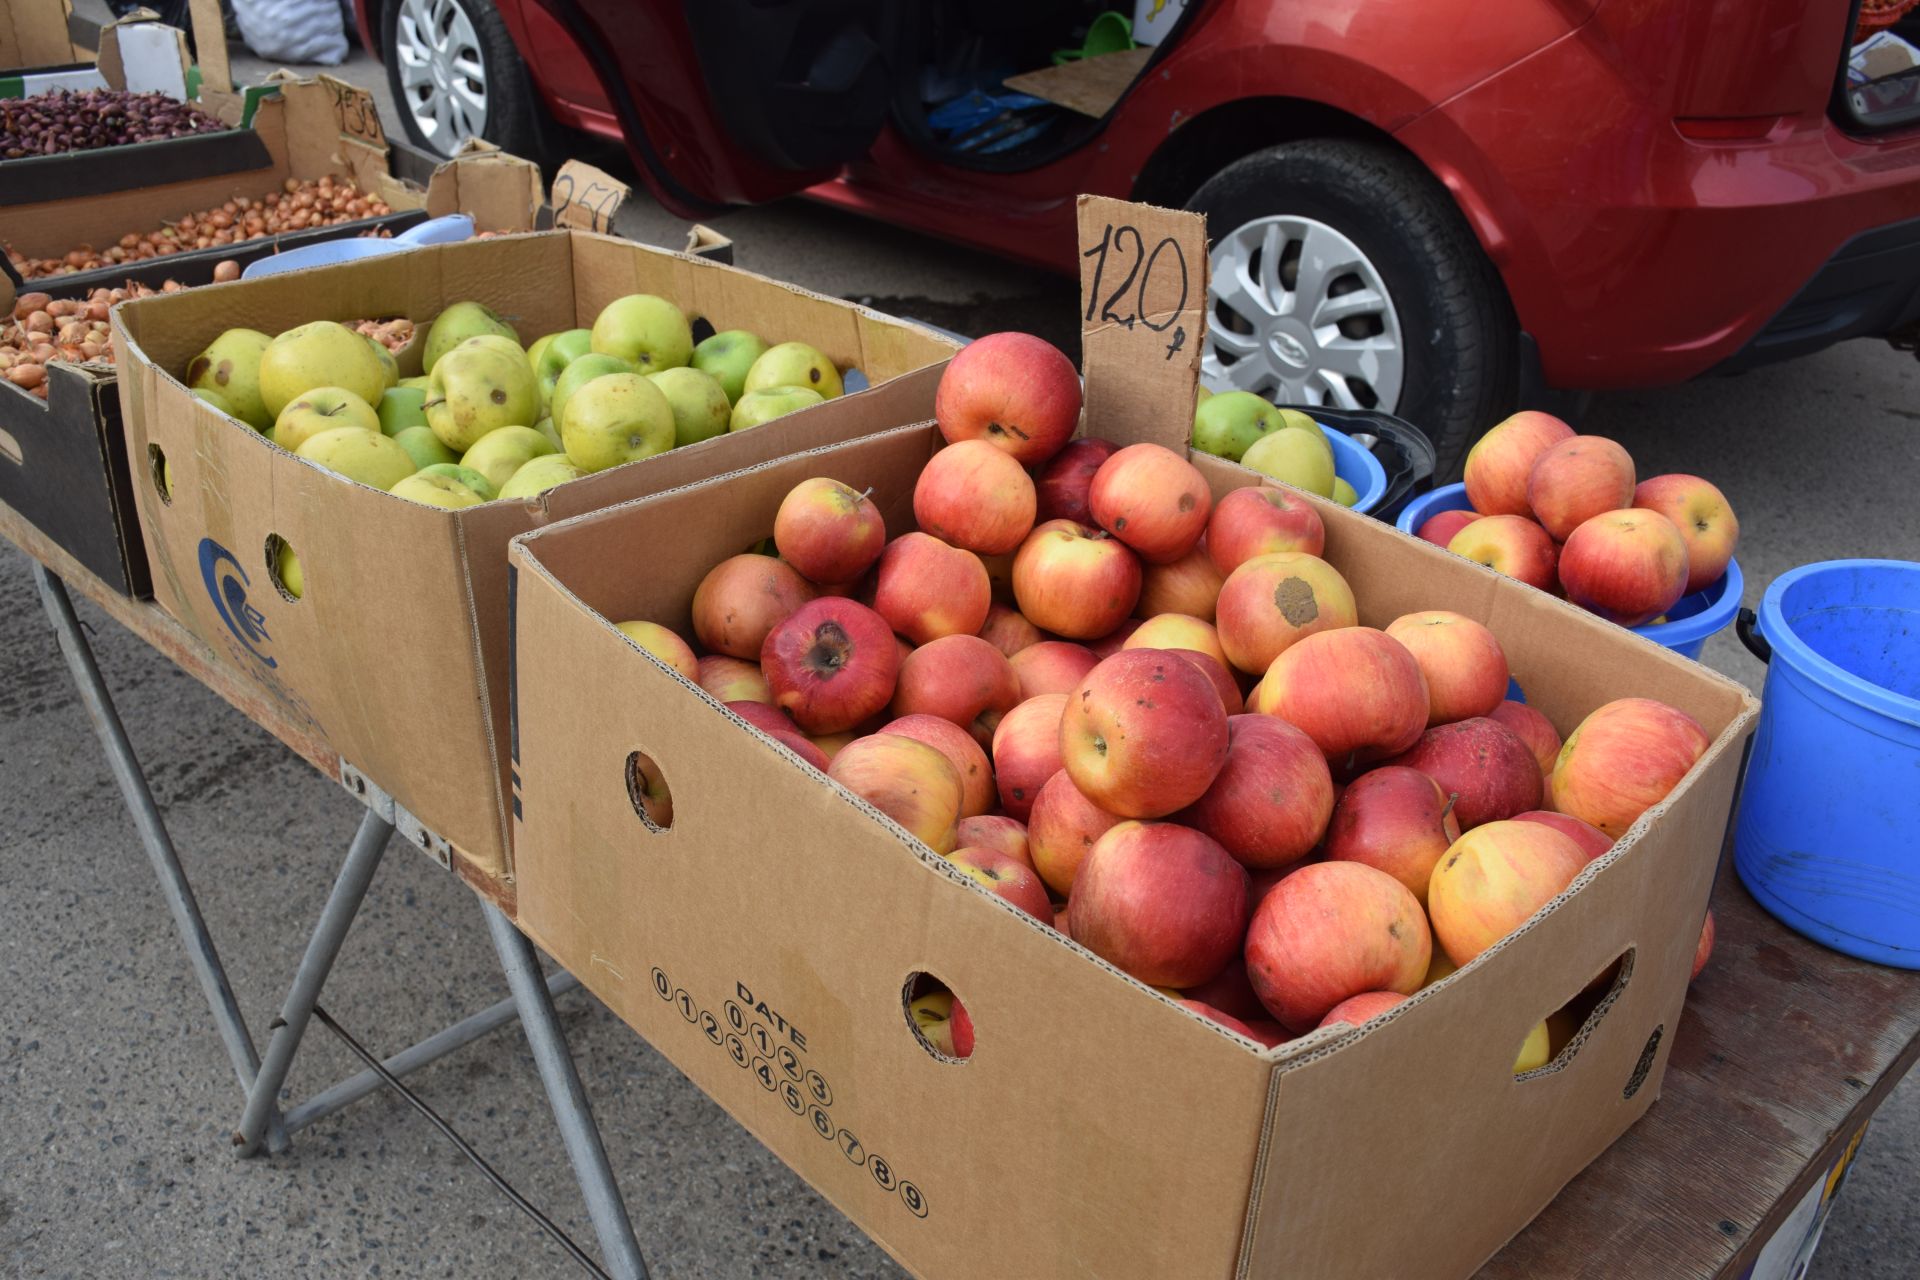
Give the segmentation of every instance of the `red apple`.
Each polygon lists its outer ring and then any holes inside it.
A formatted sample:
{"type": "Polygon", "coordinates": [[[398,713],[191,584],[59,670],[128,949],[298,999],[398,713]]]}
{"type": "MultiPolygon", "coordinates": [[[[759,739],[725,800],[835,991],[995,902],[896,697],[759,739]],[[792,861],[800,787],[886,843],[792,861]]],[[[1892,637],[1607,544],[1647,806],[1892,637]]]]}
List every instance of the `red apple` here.
{"type": "Polygon", "coordinates": [[[722,704],[737,701],[773,702],[772,692],[757,662],[740,659],[721,654],[715,654],[698,658],[696,683],[722,704]]]}
{"type": "Polygon", "coordinates": [[[1424,906],[1433,868],[1462,832],[1453,812],[1453,802],[1437,781],[1415,769],[1389,765],[1370,770],[1348,785],[1334,809],[1324,848],[1329,859],[1362,863],[1388,874],[1407,887],[1424,906]]]}
{"type": "Polygon", "coordinates": [[[1580,847],[1589,860],[1597,860],[1611,850],[1614,840],[1605,833],[1581,819],[1547,810],[1530,810],[1514,816],[1513,821],[1532,822],[1547,826],[1565,835],[1580,847]]]}
{"type": "Polygon", "coordinates": [[[728,709],[751,725],[770,733],[799,733],[798,727],[787,713],[776,705],[750,701],[724,703],[728,709]]]}
{"type": "Polygon", "coordinates": [[[1709,910],[1706,914],[1690,971],[1690,982],[1698,977],[1708,963],[1714,946],[1716,929],[1713,913],[1709,910]]]}
{"type": "Polygon", "coordinates": [[[1291,875],[1308,866],[1317,865],[1328,860],[1318,850],[1299,861],[1282,867],[1252,872],[1250,876],[1250,900],[1253,910],[1257,911],[1260,904],[1275,886],[1291,875]]]}
{"type": "Polygon", "coordinates": [[[1191,663],[1211,681],[1220,697],[1222,707],[1229,716],[1240,715],[1245,709],[1245,701],[1229,668],[1212,655],[1189,649],[1168,648],[1159,651],[1180,656],[1191,663]]]}
{"type": "Polygon", "coordinates": [[[973,880],[1049,927],[1053,924],[1053,909],[1045,887],[1030,867],[1003,854],[985,848],[962,848],[949,855],[948,860],[973,880]]]}
{"type": "Polygon", "coordinates": [[[1160,445],[1144,443],[1125,446],[1104,463],[1094,477],[1089,500],[1095,523],[1135,550],[1144,561],[1170,564],[1190,552],[1206,529],[1212,503],[1211,491],[1204,477],[1184,457],[1160,445]]]}
{"type": "Polygon", "coordinates": [[[1054,916],[1054,926],[1057,931],[1070,937],[1070,918],[1067,905],[1063,903],[1055,907],[1054,916]]]}
{"type": "Polygon", "coordinates": [[[1070,360],[1048,342],[1025,333],[1005,332],[983,336],[955,354],[941,378],[936,394],[935,414],[941,433],[949,443],[980,438],[1005,451],[1024,466],[1037,466],[1057,455],[1078,427],[1082,400],[1080,380],[1070,360]]]}
{"type": "Polygon", "coordinates": [[[1036,508],[1034,481],[1009,453],[981,439],[956,442],[937,452],[922,470],[914,488],[913,507],[917,524],[924,531],[952,545],[986,556],[1014,552],[1033,527],[1036,508]]]}
{"type": "Polygon", "coordinates": [[[963,792],[960,776],[946,757],[933,747],[901,735],[879,733],[856,739],[833,756],[827,775],[880,811],[940,855],[954,850],[963,792]]]}
{"type": "Polygon", "coordinates": [[[616,624],[616,628],[641,648],[690,681],[697,682],[699,670],[697,656],[684,639],[671,629],[649,621],[629,621],[616,624]]]}
{"type": "Polygon", "coordinates": [[[1539,807],[1543,788],[1536,760],[1527,744],[1507,727],[1487,717],[1476,717],[1427,729],[1410,750],[1394,758],[1391,763],[1417,770],[1434,779],[1454,800],[1453,815],[1463,832],[1539,807]]]}
{"type": "Polygon", "coordinates": [[[1020,701],[1019,683],[1006,656],[992,644],[974,635],[949,635],[917,647],[900,666],[892,707],[894,716],[929,714],[946,719],[970,732],[983,746],[991,742],[1000,718],[1020,701]]]}
{"type": "Polygon", "coordinates": [[[1139,619],[1129,618],[1123,620],[1110,632],[1104,636],[1088,640],[1087,647],[1099,660],[1103,661],[1117,653],[1125,646],[1125,642],[1141,624],[1139,619]]]}
{"type": "Polygon", "coordinates": [[[923,1040],[937,1052],[947,1058],[970,1056],[971,1046],[971,1028],[969,1024],[969,1055],[960,1055],[955,1052],[953,1032],[953,1018],[958,1003],[949,990],[935,990],[913,998],[909,1005],[909,1013],[915,1028],[923,1040]]]}
{"type": "Polygon", "coordinates": [[[1243,865],[1256,870],[1288,865],[1308,855],[1326,832],[1334,806],[1333,786],[1325,759],[1312,739],[1293,725],[1272,716],[1236,715],[1228,719],[1229,744],[1225,763],[1206,793],[1174,819],[1213,838],[1243,865]]]}
{"type": "Polygon", "coordinates": [[[951,1056],[963,1060],[971,1057],[975,1044],[975,1030],[970,1013],[958,997],[954,995],[951,1002],[949,1030],[952,1046],[951,1056]]]}
{"type": "Polygon", "coordinates": [[[1166,564],[1143,564],[1142,569],[1142,587],[1133,613],[1143,619],[1166,613],[1186,614],[1210,623],[1214,621],[1216,602],[1225,578],[1209,557],[1204,538],[1182,558],[1166,564]]]}
{"type": "Polygon", "coordinates": [[[1248,883],[1246,872],[1218,844],[1200,833],[1172,823],[1123,822],[1104,834],[1089,853],[1072,887],[1070,906],[1073,939],[1123,971],[1152,986],[1191,987],[1214,977],[1233,959],[1247,925],[1248,883]]]}
{"type": "Polygon", "coordinates": [[[1216,625],[1225,656],[1237,669],[1257,675],[1265,672],[1282,652],[1305,636],[1358,625],[1357,607],[1351,588],[1342,575],[1325,561],[1306,553],[1282,552],[1259,556],[1243,563],[1229,574],[1217,602],[1216,625]]]}
{"type": "Polygon", "coordinates": [[[1013,567],[1013,591],[1021,612],[1042,629],[1069,639],[1086,640],[1107,635],[1132,612],[1141,590],[1141,566],[1131,549],[1100,531],[1066,520],[1052,520],[1036,527],[1016,552],[1013,567]]]}
{"type": "Polygon", "coordinates": [[[1241,1019],[1200,1000],[1189,998],[1179,998],[1174,1001],[1177,1005],[1249,1039],[1257,1039],[1254,1029],[1241,1019]]]}
{"type": "Polygon", "coordinates": [[[1183,995],[1189,999],[1209,1005],[1245,1022],[1264,1021],[1270,1016],[1255,994],[1243,963],[1230,962],[1213,978],[1184,990],[1183,995]]]}
{"type": "Polygon", "coordinates": [[[861,577],[878,558],[887,541],[884,518],[869,497],[836,480],[818,477],[800,481],[783,500],[775,517],[773,537],[780,556],[811,581],[820,584],[847,584],[861,577]]]}
{"type": "Polygon", "coordinates": [[[1504,700],[1510,676],[1504,651],[1491,631],[1477,621],[1449,611],[1435,610],[1402,615],[1387,626],[1386,633],[1402,643],[1418,662],[1429,689],[1429,726],[1490,714],[1504,700]]]}
{"type": "Polygon", "coordinates": [[[1100,660],[1085,646],[1066,641],[1043,640],[1012,655],[1009,660],[1019,682],[1023,700],[1045,693],[1069,693],[1100,660]]]}
{"type": "Polygon", "coordinates": [[[1317,511],[1302,498],[1275,487],[1251,486],[1234,490],[1219,500],[1209,518],[1206,540],[1208,554],[1221,575],[1230,574],[1249,559],[1277,552],[1297,552],[1319,557],[1324,552],[1325,526],[1317,511]]]}
{"type": "Polygon", "coordinates": [[[1484,516],[1464,526],[1447,544],[1448,550],[1543,591],[1552,591],[1556,583],[1555,572],[1559,553],[1545,529],[1530,519],[1514,515],[1484,516]]]}
{"type": "Polygon", "coordinates": [[[1557,731],[1544,714],[1524,703],[1511,700],[1504,700],[1488,715],[1512,730],[1526,742],[1539,764],[1544,777],[1550,773],[1561,747],[1561,740],[1557,731]]]}
{"type": "Polygon", "coordinates": [[[1397,992],[1377,991],[1363,993],[1349,997],[1338,1004],[1317,1024],[1319,1029],[1343,1023],[1360,1026],[1405,1001],[1408,997],[1397,992]]]}
{"type": "Polygon", "coordinates": [[[1462,967],[1529,920],[1548,902],[1565,890],[1588,864],[1588,858],[1572,840],[1552,828],[1532,822],[1497,821],[1466,832],[1442,858],[1430,882],[1428,904],[1434,935],[1455,965],[1462,967]]]}
{"type": "Polygon", "coordinates": [[[1349,626],[1306,636],[1279,654],[1262,678],[1253,710],[1289,721],[1312,737],[1337,772],[1345,773],[1354,765],[1399,754],[1417,742],[1426,725],[1429,699],[1423,674],[1407,648],[1380,630],[1349,626]]]}
{"type": "Polygon", "coordinates": [[[1178,614],[1159,614],[1146,619],[1122,642],[1122,648],[1183,649],[1196,651],[1213,657],[1224,669],[1228,664],[1228,658],[1220,643],[1217,631],[1212,625],[1196,617],[1178,614]]]}
{"type": "Polygon", "coordinates": [[[1093,524],[1088,498],[1093,477],[1105,460],[1120,449],[1117,444],[1103,439],[1083,438],[1069,441],[1053,458],[1040,468],[1035,479],[1038,522],[1064,518],[1081,524],[1093,524]]]}
{"type": "Polygon", "coordinates": [[[1556,541],[1565,541],[1574,529],[1595,515],[1632,505],[1635,486],[1635,466],[1626,449],[1606,437],[1578,435],[1552,445],[1537,458],[1528,478],[1527,501],[1535,517],[1556,541]]]}
{"type": "Polygon", "coordinates": [[[1631,506],[1660,513],[1675,525],[1687,547],[1689,572],[1684,591],[1688,595],[1708,588],[1723,576],[1736,551],[1740,532],[1738,519],[1721,490],[1701,477],[1683,474],[1666,474],[1641,482],[1633,492],[1631,506]]]}
{"type": "Polygon", "coordinates": [[[878,562],[873,606],[896,631],[918,645],[950,635],[975,636],[984,624],[992,596],[986,570],[974,553],[951,546],[930,535],[913,531],[889,542],[878,562]]]}
{"type": "Polygon", "coordinates": [[[1098,806],[1126,818],[1159,818],[1195,802],[1207,791],[1224,764],[1228,747],[1227,716],[1212,682],[1187,661],[1156,650],[1124,650],[1096,666],[1068,698],[1059,733],[1061,760],[1077,787],[1098,806]]]}
{"type": "Polygon", "coordinates": [[[831,733],[850,729],[879,712],[892,698],[901,667],[891,628],[878,613],[852,600],[830,596],[803,605],[771,629],[762,647],[761,666],[777,702],[806,733],[831,733]]]}
{"type": "Polygon", "coordinates": [[[1574,530],[1560,553],[1559,579],[1570,601],[1622,626],[1638,626],[1667,613],[1685,593],[1689,570],[1687,546],[1674,524],[1658,512],[1630,508],[1605,512],[1590,519],[1574,530]]]}
{"type": "Polygon", "coordinates": [[[809,765],[825,773],[830,766],[830,760],[824,751],[807,738],[795,731],[769,731],[769,736],[791,750],[809,765]]]}
{"type": "Polygon", "coordinates": [[[1098,807],[1075,788],[1071,776],[1062,768],[1046,780],[1033,801],[1028,819],[1028,844],[1036,871],[1056,894],[1068,895],[1081,865],[1097,840],[1123,819],[1098,807]]]}
{"type": "Polygon", "coordinates": [[[1612,701],[1591,712],[1565,741],[1550,780],[1548,800],[1552,809],[1582,819],[1617,840],[1648,809],[1662,802],[1707,750],[1712,740],[1696,720],[1680,709],[1652,699],[1631,698],[1612,701]]]}
{"type": "Polygon", "coordinates": [[[1416,537],[1446,549],[1455,534],[1481,517],[1471,509],[1452,509],[1435,514],[1422,523],[1417,531],[1416,537]]]}
{"type": "Polygon", "coordinates": [[[992,644],[1009,658],[1024,649],[1044,640],[1044,633],[1016,610],[1006,605],[995,602],[989,606],[988,616],[979,633],[980,637],[992,644]]]}
{"type": "Polygon", "coordinates": [[[1521,411],[1502,421],[1478,441],[1466,455],[1464,480],[1472,508],[1485,515],[1532,516],[1527,500],[1527,484],[1533,465],[1539,456],[1554,445],[1575,435],[1572,429],[1555,417],[1537,411],[1521,411]]]}
{"type": "Polygon", "coordinates": [[[991,750],[1001,807],[1012,817],[1028,822],[1035,801],[1044,783],[1061,769],[1061,723],[1068,695],[1048,694],[1021,702],[1002,718],[992,740],[991,750]]]}
{"type": "Polygon", "coordinates": [[[742,554],[724,560],[705,575],[695,592],[691,610],[694,630],[704,648],[736,658],[759,661],[764,640],[778,622],[815,597],[814,587],[787,563],[770,556],[742,554]]]}
{"type": "MultiPolygon", "coordinates": [[[[910,714],[888,722],[878,732],[906,736],[935,748],[952,764],[962,783],[962,803],[960,811],[962,823],[981,820],[977,815],[986,814],[997,802],[992,767],[984,749],[967,730],[942,717],[928,714],[910,714]]],[[[962,834],[956,838],[962,847],[972,843],[962,834]]]]}
{"type": "Polygon", "coordinates": [[[1433,940],[1419,903],[1406,887],[1386,873],[1352,862],[1323,862],[1301,867],[1275,884],[1254,912],[1244,945],[1249,977],[1261,1002],[1285,1028],[1311,1030],[1344,999],[1370,991],[1393,991],[1407,996],[1418,990],[1428,968],[1433,940]]]}
{"type": "Polygon", "coordinates": [[[1030,867],[1033,865],[1027,829],[1020,821],[1003,815],[982,814],[974,816],[963,816],[957,825],[957,847],[989,849],[1030,867]]]}

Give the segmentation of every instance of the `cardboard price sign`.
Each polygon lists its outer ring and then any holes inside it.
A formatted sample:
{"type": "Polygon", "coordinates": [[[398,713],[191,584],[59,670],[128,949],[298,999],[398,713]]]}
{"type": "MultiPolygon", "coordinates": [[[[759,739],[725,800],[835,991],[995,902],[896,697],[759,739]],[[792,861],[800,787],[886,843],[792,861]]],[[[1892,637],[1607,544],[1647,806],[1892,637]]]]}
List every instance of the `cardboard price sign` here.
{"type": "Polygon", "coordinates": [[[550,202],[554,210],[554,225],[611,234],[614,218],[631,193],[631,188],[594,166],[577,160],[569,160],[559,170],[552,185],[550,202]]]}
{"type": "Polygon", "coordinates": [[[1087,419],[1092,431],[1123,444],[1149,440],[1183,452],[1191,430],[1205,318],[1208,272],[1206,225],[1203,216],[1103,197],[1081,195],[1077,207],[1081,253],[1082,359],[1086,379],[1087,419]]]}
{"type": "Polygon", "coordinates": [[[384,147],[386,142],[375,99],[368,90],[327,76],[320,76],[319,81],[331,91],[336,122],[342,135],[373,145],[384,147]]]}

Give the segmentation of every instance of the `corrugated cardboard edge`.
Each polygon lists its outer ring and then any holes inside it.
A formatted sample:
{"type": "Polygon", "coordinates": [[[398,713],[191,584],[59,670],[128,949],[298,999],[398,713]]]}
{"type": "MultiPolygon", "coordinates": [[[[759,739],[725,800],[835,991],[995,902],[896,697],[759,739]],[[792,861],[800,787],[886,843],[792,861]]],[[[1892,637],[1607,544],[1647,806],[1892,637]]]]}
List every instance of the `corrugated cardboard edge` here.
{"type": "Polygon", "coordinates": [[[0,10],[0,68],[9,69],[59,65],[90,60],[86,52],[73,42],[69,33],[70,6],[68,0],[9,0],[0,10]]]}

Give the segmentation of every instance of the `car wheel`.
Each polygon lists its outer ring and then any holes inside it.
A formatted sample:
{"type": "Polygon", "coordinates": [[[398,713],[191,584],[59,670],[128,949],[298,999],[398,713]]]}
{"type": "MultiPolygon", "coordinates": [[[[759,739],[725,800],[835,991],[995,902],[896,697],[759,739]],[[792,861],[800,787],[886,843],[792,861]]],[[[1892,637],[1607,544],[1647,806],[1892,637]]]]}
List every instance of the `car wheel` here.
{"type": "Polygon", "coordinates": [[[1211,241],[1210,330],[1203,349],[1202,378],[1213,390],[1247,389],[1285,404],[1387,410],[1425,431],[1438,452],[1437,480],[1456,478],[1469,443],[1512,409],[1517,389],[1517,330],[1503,285],[1444,188],[1413,159],[1384,145],[1342,140],[1312,140],[1276,146],[1232,162],[1199,188],[1187,206],[1208,216],[1211,241]]]}
{"type": "Polygon", "coordinates": [[[502,17],[490,0],[392,0],[385,6],[383,42],[387,75],[406,134],[414,144],[443,157],[451,156],[467,138],[478,136],[524,158],[541,160],[542,138],[540,112],[526,68],[502,17]]]}

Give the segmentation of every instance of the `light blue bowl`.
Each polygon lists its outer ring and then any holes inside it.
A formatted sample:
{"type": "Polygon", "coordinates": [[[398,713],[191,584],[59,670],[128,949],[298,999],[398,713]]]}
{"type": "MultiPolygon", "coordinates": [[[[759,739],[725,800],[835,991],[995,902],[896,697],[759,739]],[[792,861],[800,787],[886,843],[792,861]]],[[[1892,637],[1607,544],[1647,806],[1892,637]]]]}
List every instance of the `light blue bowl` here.
{"type": "Polygon", "coordinates": [[[1371,512],[1386,497],[1387,477],[1384,467],[1368,450],[1343,433],[1321,425],[1334,455],[1336,475],[1352,486],[1358,496],[1352,509],[1361,513],[1371,512]]]}

